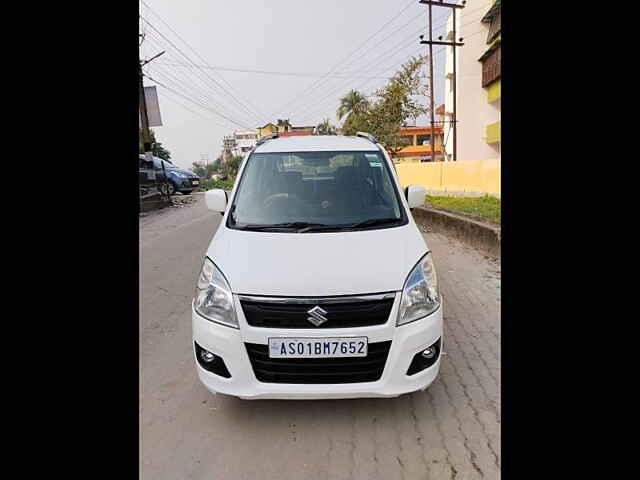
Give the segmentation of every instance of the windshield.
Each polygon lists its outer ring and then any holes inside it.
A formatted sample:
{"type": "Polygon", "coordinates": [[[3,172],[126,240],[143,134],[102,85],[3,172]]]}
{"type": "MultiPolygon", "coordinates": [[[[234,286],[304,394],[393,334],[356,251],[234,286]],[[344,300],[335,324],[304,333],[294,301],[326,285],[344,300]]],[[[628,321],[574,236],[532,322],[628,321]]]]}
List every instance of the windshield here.
{"type": "Polygon", "coordinates": [[[179,169],[175,165],[165,161],[163,161],[165,169],[179,169]]]}
{"type": "Polygon", "coordinates": [[[398,193],[386,162],[379,151],[334,152],[254,153],[248,158],[228,220],[227,227],[241,229],[254,230],[306,232],[324,230],[333,231],[349,229],[380,228],[402,225],[407,222],[406,215],[401,207],[398,193]]]}

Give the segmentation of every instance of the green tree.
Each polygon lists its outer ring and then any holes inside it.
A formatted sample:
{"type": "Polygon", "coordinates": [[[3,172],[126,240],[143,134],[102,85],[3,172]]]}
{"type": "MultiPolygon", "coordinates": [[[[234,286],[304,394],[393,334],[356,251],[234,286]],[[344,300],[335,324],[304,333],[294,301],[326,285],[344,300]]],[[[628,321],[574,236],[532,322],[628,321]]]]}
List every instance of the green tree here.
{"type": "Polygon", "coordinates": [[[340,103],[337,112],[337,116],[338,120],[342,120],[346,115],[348,120],[348,118],[353,115],[359,115],[365,113],[370,103],[364,95],[356,90],[352,90],[340,99],[340,103]]]}
{"type": "Polygon", "coordinates": [[[404,63],[384,87],[377,90],[374,95],[376,100],[368,104],[366,109],[351,114],[345,121],[342,127],[342,134],[347,135],[353,135],[358,131],[365,131],[375,135],[385,148],[393,154],[399,150],[398,144],[399,130],[410,119],[414,119],[427,112],[426,107],[422,106],[415,97],[419,95],[426,95],[428,92],[422,84],[420,77],[420,69],[425,62],[425,57],[415,57],[404,63]]]}
{"type": "Polygon", "coordinates": [[[316,134],[319,135],[336,135],[337,131],[336,127],[332,125],[329,119],[324,119],[321,123],[317,125],[316,130],[316,134]]]}
{"type": "Polygon", "coordinates": [[[207,172],[207,168],[200,162],[193,162],[192,165],[192,171],[197,175],[200,177],[204,177],[208,178],[207,172]]]}
{"type": "Polygon", "coordinates": [[[216,161],[213,161],[215,162],[206,165],[206,174],[207,178],[209,178],[218,171],[219,164],[217,167],[216,165],[216,161]]]}
{"type": "Polygon", "coordinates": [[[221,159],[219,158],[214,161],[214,162],[206,164],[206,165],[201,162],[197,161],[192,163],[193,168],[192,169],[194,173],[201,177],[207,178],[211,178],[211,176],[220,170],[220,165],[221,159]]]}
{"type": "Polygon", "coordinates": [[[243,156],[232,155],[223,165],[223,173],[229,178],[234,179],[236,176],[243,159],[243,156]]]}

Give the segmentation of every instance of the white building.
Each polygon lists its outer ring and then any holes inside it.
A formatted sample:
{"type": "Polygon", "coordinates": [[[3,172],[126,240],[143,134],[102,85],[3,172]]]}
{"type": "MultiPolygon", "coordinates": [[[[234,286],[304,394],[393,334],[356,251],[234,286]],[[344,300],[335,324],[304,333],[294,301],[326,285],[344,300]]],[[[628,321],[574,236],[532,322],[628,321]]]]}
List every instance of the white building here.
{"type": "Polygon", "coordinates": [[[256,131],[252,130],[246,131],[238,131],[234,132],[235,146],[233,151],[234,155],[238,155],[243,156],[256,145],[257,139],[257,135],[256,131]]]}
{"type": "MultiPolygon", "coordinates": [[[[450,9],[456,13],[456,41],[462,40],[463,46],[456,47],[457,156],[458,161],[494,159],[500,159],[500,125],[501,113],[500,86],[500,8],[501,0],[467,0],[464,9],[450,9]]],[[[453,47],[446,47],[445,82],[445,108],[446,120],[451,120],[453,112],[453,47]]],[[[452,123],[445,123],[445,150],[448,161],[453,158],[453,138],[452,123]]],[[[453,41],[453,12],[447,22],[447,41],[453,41]]]]}

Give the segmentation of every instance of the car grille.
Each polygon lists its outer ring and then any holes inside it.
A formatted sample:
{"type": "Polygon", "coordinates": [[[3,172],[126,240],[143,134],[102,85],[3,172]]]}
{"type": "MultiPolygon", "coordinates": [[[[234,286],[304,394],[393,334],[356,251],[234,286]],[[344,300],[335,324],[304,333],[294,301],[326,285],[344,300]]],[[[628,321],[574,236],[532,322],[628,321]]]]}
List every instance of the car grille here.
{"type": "Polygon", "coordinates": [[[258,381],[266,383],[311,384],[337,384],[371,382],[379,380],[382,375],[392,341],[369,343],[367,357],[337,358],[306,358],[292,359],[268,358],[268,345],[245,343],[245,344],[254,373],[258,381]]]}
{"type": "Polygon", "coordinates": [[[295,299],[292,303],[270,299],[240,296],[240,302],[248,324],[255,327],[311,329],[334,328],[346,328],[370,326],[384,324],[388,319],[393,305],[395,293],[369,296],[343,298],[295,299]],[[318,305],[327,312],[323,316],[328,320],[317,327],[309,321],[309,310],[318,305]]]}

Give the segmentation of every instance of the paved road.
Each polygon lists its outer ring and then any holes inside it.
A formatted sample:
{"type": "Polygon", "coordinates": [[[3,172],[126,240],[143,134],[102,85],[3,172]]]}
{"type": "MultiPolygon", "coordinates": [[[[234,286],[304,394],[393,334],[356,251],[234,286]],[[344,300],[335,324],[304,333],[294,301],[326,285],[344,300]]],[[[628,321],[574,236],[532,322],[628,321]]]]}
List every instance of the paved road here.
{"type": "Polygon", "coordinates": [[[180,209],[173,208],[141,218],[140,303],[140,385],[141,479],[205,479],[209,480],[272,479],[500,479],[500,264],[440,235],[425,233],[434,255],[445,300],[444,353],[440,378],[426,391],[396,398],[312,401],[245,401],[209,393],[197,380],[191,353],[190,304],[197,274],[208,242],[219,224],[220,215],[207,212],[201,195],[197,203],[180,209]]]}

